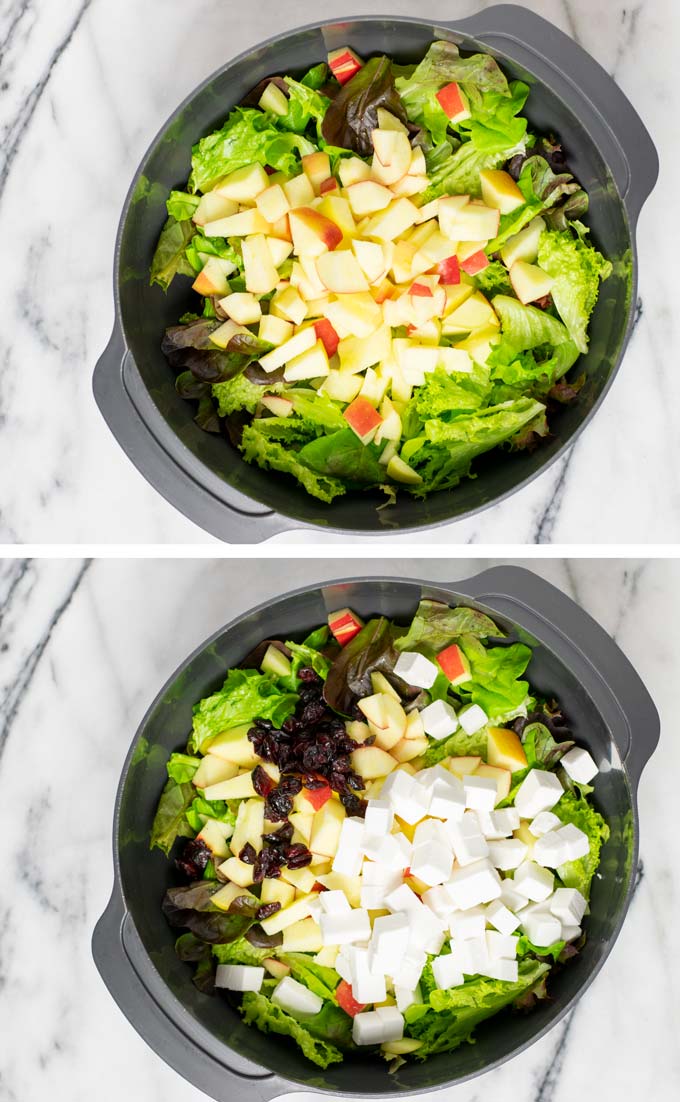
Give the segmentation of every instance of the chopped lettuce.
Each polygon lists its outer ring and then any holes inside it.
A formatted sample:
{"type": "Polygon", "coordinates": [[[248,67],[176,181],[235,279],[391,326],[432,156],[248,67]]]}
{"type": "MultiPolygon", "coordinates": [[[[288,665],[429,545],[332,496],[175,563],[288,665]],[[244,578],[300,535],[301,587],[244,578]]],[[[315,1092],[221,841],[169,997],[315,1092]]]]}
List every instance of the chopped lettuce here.
{"type": "Polygon", "coordinates": [[[423,756],[422,761],[423,767],[429,767],[451,756],[485,756],[487,751],[487,728],[483,728],[473,735],[469,735],[460,729],[447,738],[432,742],[423,756]]]}
{"type": "MultiPolygon", "coordinates": [[[[333,1063],[337,1063],[343,1061],[343,1054],[337,1046],[317,1034],[327,1025],[322,1019],[329,1016],[326,1007],[318,1014],[301,1022],[297,1020],[261,993],[249,992],[244,995],[240,1010],[246,1024],[255,1026],[263,1032],[274,1032],[291,1038],[300,1048],[307,1059],[324,1069],[333,1063]]],[[[352,1021],[340,1009],[329,1004],[329,1009],[342,1016],[348,1022],[352,1021]]]]}
{"type": "Polygon", "coordinates": [[[174,190],[171,191],[166,204],[168,215],[179,222],[190,220],[195,212],[200,200],[200,196],[180,191],[174,190]]]}
{"type": "Polygon", "coordinates": [[[486,647],[477,639],[469,635],[462,638],[461,645],[470,666],[472,679],[459,687],[460,692],[470,696],[471,701],[481,707],[490,719],[494,719],[521,706],[527,698],[529,686],[527,682],[520,679],[531,659],[532,650],[527,646],[518,642],[509,646],[486,647]]]}
{"type": "Polygon", "coordinates": [[[263,960],[272,954],[272,950],[268,948],[258,948],[252,945],[245,937],[241,936],[233,941],[222,944],[215,944],[211,946],[211,952],[218,964],[238,964],[258,966],[262,964],[263,960]]]}
{"type": "Polygon", "coordinates": [[[543,233],[539,241],[538,264],[555,280],[551,292],[554,304],[579,352],[585,353],[588,348],[588,323],[598,297],[600,281],[609,278],[613,266],[592,246],[569,230],[557,231],[548,230],[543,233]]]}
{"type": "Polygon", "coordinates": [[[177,837],[193,837],[194,832],[187,819],[187,813],[197,791],[189,780],[179,783],[169,777],[161,796],[152,826],[150,846],[162,849],[168,855],[177,837]]]}
{"type": "Polygon", "coordinates": [[[191,755],[180,753],[173,753],[168,761],[167,766],[168,775],[176,784],[181,784],[192,779],[200,764],[200,758],[191,755]]]}
{"type": "Polygon", "coordinates": [[[264,393],[279,393],[283,387],[283,383],[272,383],[265,388],[261,384],[252,383],[245,374],[241,374],[226,382],[214,384],[212,388],[212,394],[217,402],[220,416],[227,416],[238,410],[245,410],[253,414],[264,393]]]}
{"type": "Polygon", "coordinates": [[[201,700],[194,708],[193,725],[190,741],[190,749],[203,752],[209,739],[221,732],[251,722],[257,717],[271,720],[277,728],[296,709],[297,693],[280,690],[270,676],[254,670],[231,669],[221,689],[214,694],[201,700]]]}
{"type": "Polygon", "coordinates": [[[578,860],[569,862],[559,867],[557,871],[562,883],[567,887],[578,889],[585,897],[589,898],[592,880],[599,864],[601,848],[609,838],[610,830],[603,817],[583,796],[570,792],[565,792],[553,809],[564,824],[571,823],[587,834],[590,844],[589,854],[578,860]]]}
{"type": "Polygon", "coordinates": [[[249,462],[254,462],[265,469],[272,468],[293,475],[310,495],[324,502],[330,502],[347,491],[344,483],[338,478],[323,474],[317,473],[301,461],[297,453],[270,439],[261,433],[255,425],[247,425],[244,429],[242,439],[242,447],[244,458],[249,462]]]}
{"type": "Polygon", "coordinates": [[[488,371],[479,365],[475,365],[471,373],[449,373],[441,368],[427,374],[423,385],[418,388],[411,402],[421,423],[448,414],[471,413],[479,409],[486,399],[490,390],[488,371]]]}
{"type": "Polygon", "coordinates": [[[195,232],[195,227],[191,221],[179,221],[169,216],[161,232],[151,265],[150,274],[151,284],[157,284],[166,292],[176,274],[193,276],[194,270],[186,258],[185,251],[195,232]]]}
{"type": "Polygon", "coordinates": [[[433,657],[442,650],[466,636],[478,638],[502,638],[504,633],[488,616],[472,608],[464,606],[452,607],[442,602],[425,598],[420,601],[418,608],[407,633],[396,640],[395,645],[398,651],[422,650],[433,657]]]}
{"type": "Polygon", "coordinates": [[[207,191],[216,185],[221,178],[237,169],[252,163],[268,164],[278,170],[294,173],[299,171],[299,160],[301,156],[315,151],[314,144],[301,135],[278,130],[268,115],[258,109],[237,107],[232,111],[221,129],[201,139],[193,149],[191,183],[194,191],[207,191]]]}
{"type": "Polygon", "coordinates": [[[292,977],[303,984],[312,992],[325,1000],[336,1002],[335,992],[340,980],[339,974],[332,968],[316,963],[309,954],[299,952],[278,952],[277,958],[290,967],[292,977]]]}
{"type": "Polygon", "coordinates": [[[385,469],[379,462],[381,449],[374,445],[364,445],[351,428],[344,428],[328,436],[322,436],[306,445],[299,454],[300,461],[321,475],[326,475],[345,480],[350,483],[373,485],[381,483],[385,477],[385,469]]]}

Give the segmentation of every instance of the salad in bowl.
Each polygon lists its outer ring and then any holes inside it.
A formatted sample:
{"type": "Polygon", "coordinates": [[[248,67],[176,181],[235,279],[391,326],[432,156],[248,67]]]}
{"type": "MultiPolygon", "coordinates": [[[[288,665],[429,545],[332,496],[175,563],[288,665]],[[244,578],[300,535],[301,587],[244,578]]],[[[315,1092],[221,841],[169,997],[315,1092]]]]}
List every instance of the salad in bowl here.
{"type": "Polygon", "coordinates": [[[575,743],[558,703],[538,695],[524,676],[533,652],[477,609],[423,599],[409,625],[379,617],[363,623],[351,609],[340,609],[302,641],[266,639],[227,674],[222,688],[196,704],[186,748],[173,754],[151,832],[151,845],[168,854],[171,881],[161,905],[169,924],[181,931],[175,944],[178,957],[195,968],[194,982],[206,996],[222,995],[238,1008],[247,1024],[292,1038],[308,1059],[322,1068],[367,1051],[397,1067],[406,1059],[421,1060],[473,1040],[476,1025],[495,1014],[527,1011],[548,995],[551,976],[580,952],[588,932],[588,898],[610,830],[592,800],[598,768],[588,751],[575,743]]]}
{"type": "Polygon", "coordinates": [[[474,471],[475,458],[496,448],[531,449],[550,433],[551,411],[576,399],[584,378],[575,365],[588,348],[589,320],[611,265],[588,240],[588,196],[571,173],[558,139],[531,133],[522,113],[530,88],[520,80],[508,80],[492,56],[462,56],[453,42],[434,41],[418,65],[402,65],[385,55],[362,60],[349,47],[334,52],[299,78],[276,75],[262,81],[213,134],[196,138],[187,185],[167,198],[168,215],[151,267],[151,280],[166,291],[174,277],[189,276],[199,297],[163,337],[162,348],[175,372],[178,393],[197,404],[196,420],[205,431],[226,434],[247,461],[296,480],[308,493],[326,504],[351,491],[383,491],[391,502],[400,491],[422,498],[437,490],[450,490],[474,471]]]}

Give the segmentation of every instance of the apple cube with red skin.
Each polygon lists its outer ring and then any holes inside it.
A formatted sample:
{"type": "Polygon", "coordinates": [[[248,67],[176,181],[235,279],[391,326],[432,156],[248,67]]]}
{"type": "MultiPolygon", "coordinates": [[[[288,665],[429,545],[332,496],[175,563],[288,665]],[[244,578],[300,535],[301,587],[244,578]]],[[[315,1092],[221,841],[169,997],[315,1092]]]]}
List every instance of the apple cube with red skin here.
{"type": "Polygon", "coordinates": [[[343,416],[349,425],[362,442],[366,444],[370,442],[381,423],[383,419],[368,399],[359,395],[343,412],[343,416]]]}
{"type": "Polygon", "coordinates": [[[439,262],[437,266],[437,271],[440,277],[440,281],[442,285],[456,285],[460,283],[460,263],[457,256],[453,255],[439,262]]]}
{"type": "Polygon", "coordinates": [[[436,98],[442,108],[450,121],[455,122],[467,118],[470,114],[465,97],[461,91],[459,85],[455,82],[451,82],[436,93],[436,98]]]}
{"type": "Polygon", "coordinates": [[[332,797],[332,791],[329,784],[324,784],[324,786],[314,789],[304,789],[305,800],[317,811],[332,797]]]}
{"type": "Polygon", "coordinates": [[[318,338],[321,340],[325,348],[328,357],[330,358],[336,353],[340,338],[332,324],[327,318],[323,318],[312,323],[318,338]]]}
{"type": "Polygon", "coordinates": [[[346,980],[342,980],[335,991],[336,1000],[339,1006],[352,1018],[364,1010],[366,1005],[358,1002],[353,995],[351,986],[346,980]]]}
{"type": "Polygon", "coordinates": [[[464,260],[460,262],[460,266],[466,274],[473,276],[485,269],[489,264],[488,258],[483,250],[479,250],[464,260]]]}
{"type": "Polygon", "coordinates": [[[453,644],[441,652],[437,656],[437,662],[444,673],[453,686],[457,685],[470,680],[471,676],[469,664],[459,645],[453,644]]]}
{"type": "Polygon", "coordinates": [[[328,618],[328,624],[331,632],[338,643],[343,646],[350,642],[362,629],[364,625],[362,620],[348,608],[344,608],[330,614],[328,618]]]}
{"type": "Polygon", "coordinates": [[[338,183],[335,177],[330,176],[321,182],[319,186],[319,194],[323,195],[338,188],[338,183]]]}
{"type": "Polygon", "coordinates": [[[348,47],[342,47],[328,53],[328,64],[333,74],[342,86],[346,83],[362,68],[363,63],[353,50],[348,47]]]}

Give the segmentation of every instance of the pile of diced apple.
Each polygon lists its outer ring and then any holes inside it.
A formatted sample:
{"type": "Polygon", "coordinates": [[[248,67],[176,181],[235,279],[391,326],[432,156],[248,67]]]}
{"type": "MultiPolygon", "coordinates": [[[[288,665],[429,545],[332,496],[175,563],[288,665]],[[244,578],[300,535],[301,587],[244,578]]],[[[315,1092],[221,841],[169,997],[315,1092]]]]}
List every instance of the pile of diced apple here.
{"type": "MultiPolygon", "coordinates": [[[[249,328],[275,347],[259,361],[265,373],[283,368],[287,383],[305,382],[344,406],[345,419],[362,441],[381,444],[388,473],[397,480],[418,481],[418,477],[397,457],[404,405],[429,373],[438,368],[454,373],[471,372],[474,361],[484,363],[499,332],[499,321],[489,301],[475,287],[473,277],[488,265],[487,248],[498,232],[501,216],[524,204],[524,196],[507,172],[487,169],[480,174],[483,200],[464,195],[444,196],[422,205],[421,196],[429,184],[422,148],[412,145],[405,125],[382,107],[372,136],[374,153],[370,163],[352,155],[339,158],[334,176],[326,151],[303,156],[299,176],[268,172],[257,162],[231,173],[201,198],[193,218],[207,237],[240,238],[246,291],[231,292],[228,280],[235,270],[232,262],[209,255],[193,286],[203,295],[216,296],[226,320],[210,337],[217,346],[225,349],[234,334],[249,328]],[[404,326],[407,336],[393,334],[404,326]]],[[[549,293],[553,281],[534,264],[543,223],[539,217],[500,249],[516,294],[525,304],[549,293]]],[[[285,108],[285,95],[272,83],[261,97],[263,109],[273,111],[285,108]]],[[[447,85],[442,105],[453,116],[466,108],[447,85]]],[[[338,76],[361,62],[344,50],[338,76]]],[[[269,411],[281,416],[293,410],[280,403],[269,411]]]]}

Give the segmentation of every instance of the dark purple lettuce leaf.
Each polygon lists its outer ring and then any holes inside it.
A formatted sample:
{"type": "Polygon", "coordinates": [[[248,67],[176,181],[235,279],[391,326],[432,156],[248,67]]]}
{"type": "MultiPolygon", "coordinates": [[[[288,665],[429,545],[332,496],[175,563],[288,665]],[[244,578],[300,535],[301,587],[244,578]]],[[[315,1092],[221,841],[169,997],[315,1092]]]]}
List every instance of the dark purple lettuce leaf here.
{"type": "Polygon", "coordinates": [[[254,923],[260,904],[259,900],[244,890],[244,894],[234,899],[226,911],[212,904],[212,897],[223,885],[216,881],[202,880],[184,887],[169,888],[162,902],[162,910],[171,926],[186,928],[198,938],[211,944],[231,942],[244,935],[254,923]]]}
{"type": "Polygon", "coordinates": [[[371,58],[333,99],[326,112],[322,126],[323,139],[331,145],[351,150],[365,157],[373,154],[371,131],[378,126],[377,108],[382,107],[389,111],[405,124],[407,121],[406,111],[396,88],[390,59],[384,56],[371,58]]]}
{"type": "Polygon", "coordinates": [[[215,319],[202,318],[189,324],[168,327],[160,347],[174,369],[190,371],[198,381],[210,384],[227,381],[242,373],[249,364],[271,349],[272,345],[259,339],[253,334],[247,333],[234,335],[224,351],[211,345],[210,336],[221,323],[215,319]]]}
{"type": "Polygon", "coordinates": [[[274,949],[279,947],[283,941],[283,934],[279,932],[275,934],[267,934],[259,924],[255,924],[249,929],[245,935],[246,940],[256,949],[274,949]]]}
{"type": "Polygon", "coordinates": [[[364,627],[341,651],[331,666],[324,687],[324,698],[329,706],[344,715],[352,716],[358,700],[372,693],[370,672],[382,672],[401,692],[408,693],[408,686],[392,673],[399,654],[394,644],[402,631],[385,618],[369,620],[364,627]]]}

